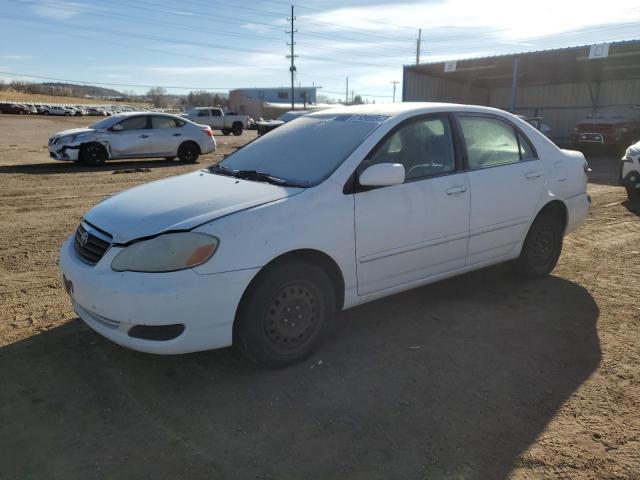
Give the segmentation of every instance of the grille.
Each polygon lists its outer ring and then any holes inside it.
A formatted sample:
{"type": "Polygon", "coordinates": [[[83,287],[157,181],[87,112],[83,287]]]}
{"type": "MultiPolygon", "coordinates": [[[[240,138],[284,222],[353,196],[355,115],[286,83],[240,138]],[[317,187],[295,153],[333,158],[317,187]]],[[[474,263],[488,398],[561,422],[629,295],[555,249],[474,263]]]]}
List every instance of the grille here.
{"type": "Polygon", "coordinates": [[[91,265],[95,265],[100,260],[111,244],[110,240],[108,235],[98,232],[93,229],[87,227],[81,223],[76,231],[74,243],[75,250],[81,260],[91,265]]]}

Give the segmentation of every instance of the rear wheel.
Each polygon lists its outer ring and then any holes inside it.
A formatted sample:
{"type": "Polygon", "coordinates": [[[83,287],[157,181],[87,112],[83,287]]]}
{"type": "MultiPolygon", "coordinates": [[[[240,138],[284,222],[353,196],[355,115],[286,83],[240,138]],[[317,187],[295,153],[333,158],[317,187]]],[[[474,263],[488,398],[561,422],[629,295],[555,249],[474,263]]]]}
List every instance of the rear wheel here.
{"type": "Polygon", "coordinates": [[[314,351],[321,339],[326,326],[332,320],[336,307],[335,292],[330,280],[324,271],[316,265],[304,262],[286,262],[267,267],[249,288],[239,309],[234,332],[234,343],[248,359],[263,366],[277,368],[301,361],[314,351]]]}
{"type": "Polygon", "coordinates": [[[626,188],[628,199],[633,202],[640,201],[640,183],[636,184],[627,184],[626,188]]]}
{"type": "Polygon", "coordinates": [[[232,132],[234,136],[239,136],[241,135],[243,131],[243,127],[241,123],[235,123],[232,128],[232,132]]]}
{"type": "Polygon", "coordinates": [[[97,143],[91,143],[82,146],[80,151],[79,158],[81,163],[85,165],[92,166],[97,166],[101,165],[105,163],[107,158],[107,153],[105,149],[101,144],[97,143]]]}
{"type": "Polygon", "coordinates": [[[178,157],[181,162],[186,163],[195,163],[199,157],[200,151],[198,146],[193,142],[186,142],[181,144],[178,150],[178,157]]]}
{"type": "Polygon", "coordinates": [[[562,249],[563,235],[562,221],[559,215],[553,211],[547,211],[536,218],[530,228],[523,245],[521,253],[515,264],[516,271],[521,275],[528,278],[541,278],[550,274],[556,265],[562,249]]]}
{"type": "Polygon", "coordinates": [[[223,127],[222,132],[225,135],[229,135],[231,132],[231,130],[227,128],[224,128],[223,127]]]}

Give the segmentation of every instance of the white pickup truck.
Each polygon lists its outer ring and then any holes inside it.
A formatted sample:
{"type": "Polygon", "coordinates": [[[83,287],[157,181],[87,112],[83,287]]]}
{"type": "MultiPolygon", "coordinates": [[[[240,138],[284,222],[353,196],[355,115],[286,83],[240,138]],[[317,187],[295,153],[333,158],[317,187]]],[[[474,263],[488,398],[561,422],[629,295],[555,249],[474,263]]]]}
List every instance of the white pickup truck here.
{"type": "Polygon", "coordinates": [[[248,115],[226,114],[221,108],[213,107],[196,107],[190,109],[182,116],[196,123],[200,124],[209,125],[212,129],[221,130],[224,135],[228,135],[232,133],[237,136],[241,135],[243,131],[248,125],[248,115]]]}

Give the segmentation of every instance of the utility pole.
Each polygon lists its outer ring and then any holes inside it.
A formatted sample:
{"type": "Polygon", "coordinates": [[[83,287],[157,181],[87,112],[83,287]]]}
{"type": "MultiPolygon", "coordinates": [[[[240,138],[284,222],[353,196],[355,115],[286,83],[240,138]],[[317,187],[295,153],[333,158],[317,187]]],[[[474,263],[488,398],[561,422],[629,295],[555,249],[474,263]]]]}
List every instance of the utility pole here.
{"type": "Polygon", "coordinates": [[[421,33],[422,29],[419,29],[418,37],[417,41],[416,52],[416,64],[417,66],[420,62],[421,39],[421,33]]]}
{"type": "Polygon", "coordinates": [[[393,85],[393,103],[395,103],[396,93],[396,85],[401,82],[397,81],[391,81],[391,82],[393,85]]]}
{"type": "Polygon", "coordinates": [[[295,91],[294,76],[296,71],[295,62],[295,58],[298,56],[294,54],[294,47],[295,43],[294,38],[294,34],[298,32],[294,27],[295,18],[294,13],[294,7],[295,6],[291,5],[291,17],[287,19],[291,26],[291,30],[285,33],[290,34],[290,43],[286,44],[290,46],[290,55],[287,55],[287,58],[290,58],[291,90],[291,106],[292,110],[295,110],[295,91]]]}
{"type": "Polygon", "coordinates": [[[348,75],[346,78],[346,84],[345,101],[345,105],[348,105],[349,101],[349,84],[348,75]]]}

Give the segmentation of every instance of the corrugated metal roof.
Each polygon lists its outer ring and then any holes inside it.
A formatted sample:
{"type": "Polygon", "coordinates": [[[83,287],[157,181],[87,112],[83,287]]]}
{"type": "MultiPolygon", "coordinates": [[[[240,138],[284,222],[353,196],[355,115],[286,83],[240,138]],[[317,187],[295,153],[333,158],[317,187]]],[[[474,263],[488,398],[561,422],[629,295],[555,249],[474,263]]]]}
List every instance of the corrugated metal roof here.
{"type": "Polygon", "coordinates": [[[549,49],[534,50],[512,53],[496,55],[475,57],[453,58],[450,60],[431,62],[425,62],[418,64],[405,64],[403,68],[417,68],[423,66],[444,64],[450,61],[458,61],[460,62],[473,60],[474,61],[482,60],[505,59],[511,57],[515,57],[527,55],[533,55],[549,53],[555,53],[589,48],[593,45],[606,43],[612,46],[619,46],[636,44],[640,46],[640,39],[629,39],[629,40],[610,42],[598,42],[587,44],[549,49]]]}

